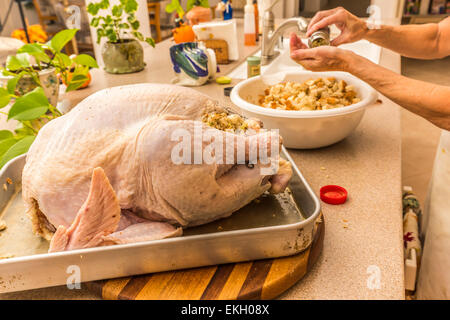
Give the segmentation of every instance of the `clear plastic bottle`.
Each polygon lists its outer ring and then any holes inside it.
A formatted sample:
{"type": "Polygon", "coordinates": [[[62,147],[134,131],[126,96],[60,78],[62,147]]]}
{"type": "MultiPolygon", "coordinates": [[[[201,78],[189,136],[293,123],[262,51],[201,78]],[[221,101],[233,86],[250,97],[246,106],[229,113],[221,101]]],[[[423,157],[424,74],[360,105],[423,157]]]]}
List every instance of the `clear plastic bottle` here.
{"type": "Polygon", "coordinates": [[[256,38],[255,31],[256,33],[255,22],[255,16],[254,7],[252,1],[253,0],[247,0],[247,3],[244,9],[245,10],[244,19],[244,33],[245,39],[244,44],[247,46],[255,46],[256,44],[256,38]]]}
{"type": "Polygon", "coordinates": [[[257,0],[253,0],[254,11],[255,21],[255,33],[256,41],[259,41],[259,13],[257,0]]]}

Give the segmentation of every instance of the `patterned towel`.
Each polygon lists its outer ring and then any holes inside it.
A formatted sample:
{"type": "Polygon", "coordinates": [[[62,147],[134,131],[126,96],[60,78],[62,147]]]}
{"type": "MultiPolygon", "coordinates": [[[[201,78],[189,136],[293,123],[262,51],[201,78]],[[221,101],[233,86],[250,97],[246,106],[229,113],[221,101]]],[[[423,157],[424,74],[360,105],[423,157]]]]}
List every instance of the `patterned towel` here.
{"type": "Polygon", "coordinates": [[[419,201],[413,193],[411,187],[404,187],[403,198],[403,227],[404,253],[405,258],[409,257],[412,249],[416,250],[417,256],[418,265],[420,265],[420,260],[421,256],[422,248],[421,242],[419,236],[419,219],[421,219],[422,212],[420,206],[419,201]]]}

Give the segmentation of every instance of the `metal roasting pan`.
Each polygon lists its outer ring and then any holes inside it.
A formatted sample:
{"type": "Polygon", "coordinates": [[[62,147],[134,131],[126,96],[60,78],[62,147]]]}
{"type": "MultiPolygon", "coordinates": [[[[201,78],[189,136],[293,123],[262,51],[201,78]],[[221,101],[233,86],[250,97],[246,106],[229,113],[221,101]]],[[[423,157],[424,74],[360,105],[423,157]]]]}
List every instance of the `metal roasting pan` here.
{"type": "Polygon", "coordinates": [[[320,212],[320,202],[283,146],[282,156],[291,162],[294,173],[287,191],[279,196],[264,195],[238,211],[228,218],[216,221],[209,224],[184,230],[182,237],[128,244],[100,247],[47,254],[48,242],[31,232],[31,223],[25,213],[21,196],[21,176],[25,161],[25,154],[13,159],[4,166],[0,172],[0,219],[6,221],[7,229],[0,232],[0,270],[0,293],[32,289],[66,284],[78,269],[81,282],[172,270],[293,255],[307,249],[312,242],[314,226],[320,212]]]}

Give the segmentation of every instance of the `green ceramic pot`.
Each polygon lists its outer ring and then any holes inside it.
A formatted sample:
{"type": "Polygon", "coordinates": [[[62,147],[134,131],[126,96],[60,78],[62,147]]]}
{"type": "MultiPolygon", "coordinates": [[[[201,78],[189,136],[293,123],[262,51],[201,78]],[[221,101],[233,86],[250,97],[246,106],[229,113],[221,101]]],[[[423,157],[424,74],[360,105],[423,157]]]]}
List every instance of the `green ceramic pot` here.
{"type": "Polygon", "coordinates": [[[114,43],[106,42],[102,47],[102,56],[105,66],[105,71],[115,74],[120,74],[137,72],[143,70],[145,66],[143,58],[144,55],[142,46],[137,40],[131,39],[125,39],[120,42],[114,43]]]}

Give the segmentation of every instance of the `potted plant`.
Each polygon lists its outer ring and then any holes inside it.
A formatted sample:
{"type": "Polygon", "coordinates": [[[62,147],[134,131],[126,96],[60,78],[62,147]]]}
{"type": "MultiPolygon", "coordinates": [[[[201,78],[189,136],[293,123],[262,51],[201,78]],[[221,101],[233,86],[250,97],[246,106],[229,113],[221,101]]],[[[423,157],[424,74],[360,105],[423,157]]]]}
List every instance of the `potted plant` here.
{"type": "Polygon", "coordinates": [[[19,124],[16,130],[12,131],[6,130],[0,130],[0,168],[4,166],[8,161],[19,155],[26,153],[34,140],[38,132],[43,125],[49,121],[61,115],[59,111],[49,103],[42,87],[37,87],[31,91],[20,96],[15,94],[15,89],[13,85],[15,79],[11,79],[8,83],[8,87],[4,88],[0,87],[0,109],[6,107],[12,100],[13,104],[7,113],[1,112],[7,115],[7,120],[17,120],[19,124]]]}
{"type": "Polygon", "coordinates": [[[121,74],[141,71],[145,66],[143,55],[143,49],[139,41],[145,41],[154,47],[155,45],[153,38],[146,38],[138,31],[140,24],[136,18],[135,13],[138,7],[136,0],[120,0],[120,3],[112,7],[111,14],[104,16],[99,15],[100,9],[108,9],[110,5],[108,0],[102,0],[95,3],[90,3],[87,7],[87,11],[93,17],[90,23],[90,25],[96,28],[97,38],[97,44],[104,36],[107,40],[101,48],[102,57],[105,65],[105,70],[110,73],[121,74]]]}
{"type": "Polygon", "coordinates": [[[36,43],[26,44],[19,48],[16,55],[12,55],[7,57],[5,68],[0,69],[0,86],[15,94],[17,96],[21,96],[31,91],[37,87],[42,87],[45,94],[52,105],[56,105],[58,99],[59,87],[58,74],[67,86],[66,91],[71,91],[80,88],[88,79],[89,67],[98,67],[94,58],[86,54],[70,57],[61,51],[68,42],[72,40],[78,30],[76,29],[68,29],[58,32],[48,43],[36,43]]]}

